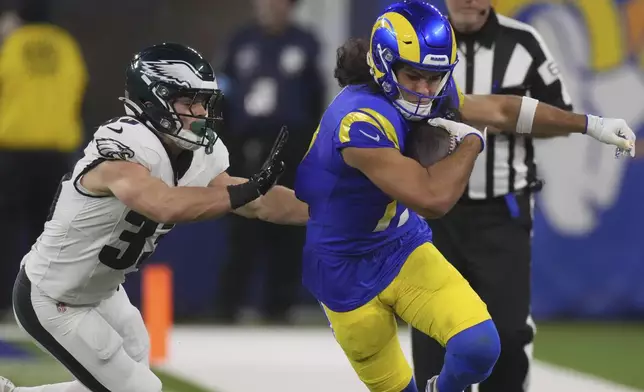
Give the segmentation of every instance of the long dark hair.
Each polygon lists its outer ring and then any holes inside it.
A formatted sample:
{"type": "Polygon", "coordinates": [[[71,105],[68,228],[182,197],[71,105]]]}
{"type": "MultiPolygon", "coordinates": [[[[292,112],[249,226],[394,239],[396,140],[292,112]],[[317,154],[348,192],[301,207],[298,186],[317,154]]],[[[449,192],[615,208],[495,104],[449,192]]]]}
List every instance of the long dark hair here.
{"type": "Polygon", "coordinates": [[[344,87],[348,85],[355,85],[366,84],[374,90],[379,92],[379,86],[374,80],[370,72],[370,69],[366,61],[366,57],[369,50],[369,44],[368,40],[361,38],[349,38],[342,46],[337,49],[336,66],[334,72],[334,76],[339,83],[340,87],[344,87]]]}

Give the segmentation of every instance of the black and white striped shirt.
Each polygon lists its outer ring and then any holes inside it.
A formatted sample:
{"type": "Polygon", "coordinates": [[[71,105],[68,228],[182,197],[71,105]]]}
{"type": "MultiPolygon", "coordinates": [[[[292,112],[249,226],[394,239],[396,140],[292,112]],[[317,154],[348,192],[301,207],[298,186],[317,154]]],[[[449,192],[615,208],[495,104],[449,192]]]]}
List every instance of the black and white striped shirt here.
{"type": "MultiPolygon", "coordinates": [[[[452,75],[465,94],[502,94],[525,95],[566,110],[572,110],[571,100],[561,79],[557,65],[540,35],[533,27],[513,19],[497,14],[492,10],[486,23],[481,30],[473,34],[456,34],[459,51],[459,60],[452,75]]],[[[524,189],[537,181],[537,177],[533,143],[531,138],[514,134],[488,135],[486,150],[480,154],[476,162],[464,198],[483,199],[496,197],[524,189]]]]}

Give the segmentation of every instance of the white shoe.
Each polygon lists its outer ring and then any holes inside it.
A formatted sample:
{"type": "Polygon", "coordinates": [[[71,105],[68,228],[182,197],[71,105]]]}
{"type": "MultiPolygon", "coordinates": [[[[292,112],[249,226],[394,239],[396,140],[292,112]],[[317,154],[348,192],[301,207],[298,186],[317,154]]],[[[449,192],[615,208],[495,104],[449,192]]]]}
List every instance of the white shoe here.
{"type": "Polygon", "coordinates": [[[15,389],[15,385],[9,380],[5,378],[0,376],[0,392],[11,392],[15,389]]]}
{"type": "MultiPolygon", "coordinates": [[[[427,383],[425,392],[438,392],[437,382],[438,378],[438,375],[432,377],[427,383]]],[[[2,392],[1,389],[0,392],[2,392]]]]}

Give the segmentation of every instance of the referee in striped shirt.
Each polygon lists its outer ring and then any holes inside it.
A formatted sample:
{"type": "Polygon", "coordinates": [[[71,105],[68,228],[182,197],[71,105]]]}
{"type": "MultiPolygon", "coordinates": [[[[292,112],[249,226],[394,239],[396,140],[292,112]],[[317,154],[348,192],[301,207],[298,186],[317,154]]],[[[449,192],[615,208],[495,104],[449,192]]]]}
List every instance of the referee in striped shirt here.
{"type": "MultiPolygon", "coordinates": [[[[541,183],[537,176],[533,143],[530,137],[513,134],[488,135],[487,147],[477,160],[468,186],[461,200],[444,218],[429,222],[433,232],[434,244],[463,275],[486,303],[500,335],[502,352],[490,377],[478,387],[480,392],[520,392],[527,391],[531,357],[531,345],[536,330],[530,316],[530,287],[532,211],[532,194],[540,189],[541,183]]],[[[571,101],[560,78],[557,66],[537,31],[528,25],[495,13],[488,0],[446,0],[450,20],[455,30],[459,49],[459,60],[453,75],[460,88],[467,94],[504,94],[525,95],[566,110],[572,110],[571,101]]],[[[428,378],[440,373],[443,364],[444,349],[428,336],[413,330],[412,341],[415,375],[420,391],[428,378]]]]}

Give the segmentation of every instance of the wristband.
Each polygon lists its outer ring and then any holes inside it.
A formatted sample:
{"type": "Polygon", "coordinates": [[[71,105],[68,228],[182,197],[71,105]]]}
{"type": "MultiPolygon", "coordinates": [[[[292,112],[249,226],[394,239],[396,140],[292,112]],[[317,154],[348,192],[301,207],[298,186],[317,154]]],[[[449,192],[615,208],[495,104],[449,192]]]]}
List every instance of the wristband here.
{"type": "Polygon", "coordinates": [[[583,133],[585,133],[593,137],[597,138],[603,129],[603,118],[598,116],[592,115],[588,114],[590,115],[586,115],[586,127],[583,133]]]}
{"type": "Polygon", "coordinates": [[[257,184],[249,181],[242,184],[234,185],[229,185],[227,188],[229,194],[231,209],[234,210],[247,204],[260,197],[260,193],[257,184]]]}

